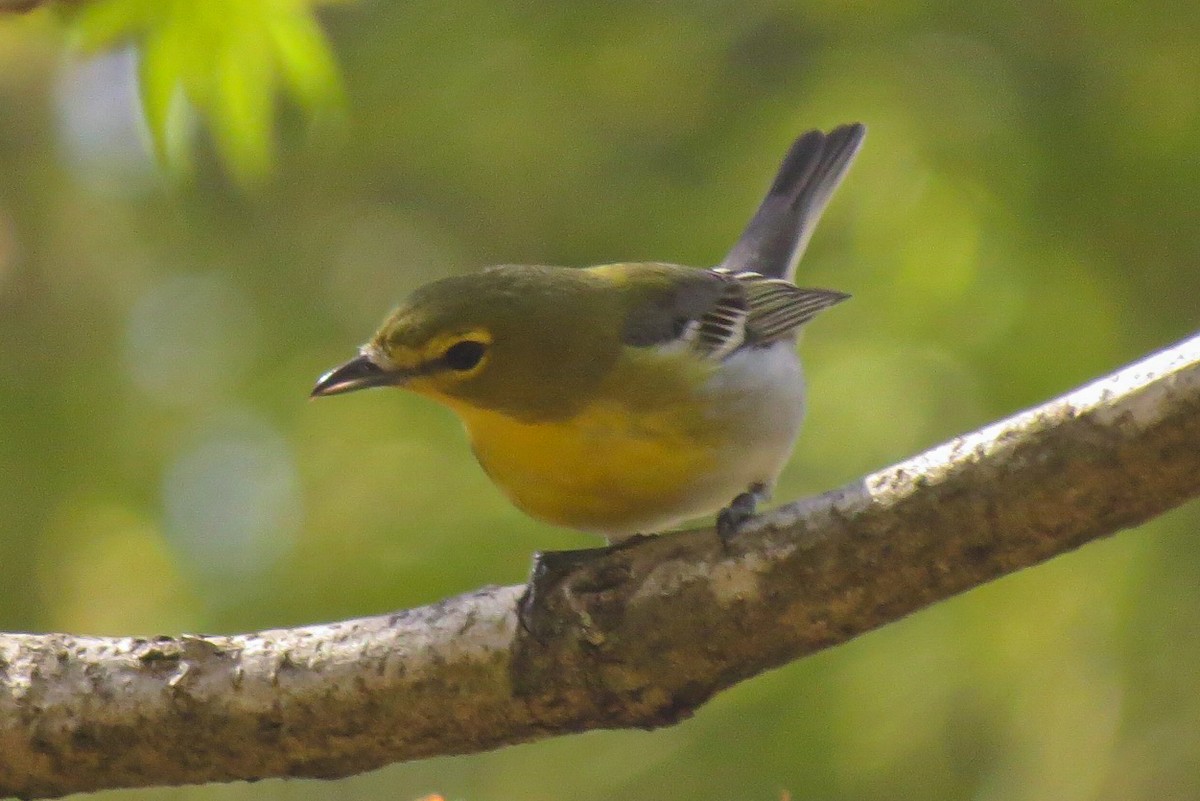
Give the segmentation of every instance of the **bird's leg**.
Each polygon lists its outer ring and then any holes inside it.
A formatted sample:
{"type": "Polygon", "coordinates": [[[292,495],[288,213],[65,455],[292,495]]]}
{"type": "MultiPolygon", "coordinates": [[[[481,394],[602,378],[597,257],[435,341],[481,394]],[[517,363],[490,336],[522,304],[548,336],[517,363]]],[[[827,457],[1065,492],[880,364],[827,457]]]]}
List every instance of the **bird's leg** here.
{"type": "Polygon", "coordinates": [[[758,503],[765,500],[768,494],[767,486],[762,483],[755,483],[750,486],[747,491],[740,494],[733,499],[728,506],[718,513],[716,523],[716,532],[723,543],[728,544],[737,534],[745,523],[754,517],[758,503]]]}
{"type": "Polygon", "coordinates": [[[590,618],[579,596],[603,592],[620,584],[627,576],[625,570],[586,570],[594,562],[643,540],[647,536],[638,534],[606,547],[598,548],[543,552],[537,552],[526,589],[518,604],[518,618],[523,628],[540,640],[536,617],[540,610],[543,614],[552,595],[559,590],[571,611],[576,615],[581,628],[587,630],[591,628],[590,618]]]}
{"type": "Polygon", "coordinates": [[[531,579],[543,578],[551,574],[566,574],[587,564],[607,552],[607,548],[591,548],[555,551],[540,551],[536,553],[531,579]]]}

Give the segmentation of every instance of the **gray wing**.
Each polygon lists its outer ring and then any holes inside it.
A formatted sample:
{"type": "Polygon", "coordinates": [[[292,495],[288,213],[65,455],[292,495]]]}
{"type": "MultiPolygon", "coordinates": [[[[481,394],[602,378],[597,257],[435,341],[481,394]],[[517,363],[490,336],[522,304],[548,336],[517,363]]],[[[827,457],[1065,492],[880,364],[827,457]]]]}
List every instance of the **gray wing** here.
{"type": "Polygon", "coordinates": [[[710,270],[656,265],[660,267],[679,271],[677,280],[671,282],[632,310],[626,318],[622,332],[622,341],[631,346],[642,347],[661,345],[680,340],[692,341],[697,337],[701,319],[717,309],[728,291],[729,279],[710,270]]]}
{"type": "Polygon", "coordinates": [[[799,287],[785,280],[768,277],[752,272],[731,273],[718,267],[713,272],[728,276],[741,298],[737,305],[739,313],[735,327],[725,323],[734,304],[718,303],[702,320],[700,330],[715,326],[710,321],[717,323],[722,331],[730,331],[729,335],[711,353],[716,357],[721,358],[744,346],[764,345],[792,336],[797,329],[809,321],[821,311],[849,298],[849,294],[833,290],[799,287]]]}
{"type": "Polygon", "coordinates": [[[795,269],[832,194],[848,170],[865,136],[865,126],[856,123],[838,127],[827,133],[815,130],[803,134],[791,146],[768,193],[742,235],[719,266],[733,273],[753,271],[769,278],[792,279],[795,269]]]}
{"type": "Polygon", "coordinates": [[[638,310],[627,319],[623,340],[634,347],[681,343],[710,359],[719,361],[742,348],[765,345],[788,337],[820,311],[848,298],[848,294],[831,290],[800,288],[786,281],[746,271],[734,273],[721,268],[695,271],[696,279],[673,287],[672,291],[638,310]]]}

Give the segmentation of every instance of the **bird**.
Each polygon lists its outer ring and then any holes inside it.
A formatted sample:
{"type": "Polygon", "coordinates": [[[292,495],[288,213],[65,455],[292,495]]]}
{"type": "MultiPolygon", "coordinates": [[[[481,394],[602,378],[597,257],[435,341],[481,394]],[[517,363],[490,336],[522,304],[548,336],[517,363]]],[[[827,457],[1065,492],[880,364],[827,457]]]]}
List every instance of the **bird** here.
{"type": "Polygon", "coordinates": [[[849,298],[847,292],[797,286],[793,277],[818,221],[862,144],[866,126],[856,123],[802,133],[789,148],[768,191],[740,237],[717,267],[701,268],[662,262],[626,262],[587,267],[503,265],[441,279],[419,288],[389,316],[354,358],[320,376],[310,395],[325,397],[373,387],[402,387],[446,406],[461,419],[477,462],[514,505],[535,519],[605,537],[615,544],[715,514],[717,533],[732,538],[766,500],[790,456],[805,412],[805,383],[796,347],[798,332],[818,313],[849,298]]]}

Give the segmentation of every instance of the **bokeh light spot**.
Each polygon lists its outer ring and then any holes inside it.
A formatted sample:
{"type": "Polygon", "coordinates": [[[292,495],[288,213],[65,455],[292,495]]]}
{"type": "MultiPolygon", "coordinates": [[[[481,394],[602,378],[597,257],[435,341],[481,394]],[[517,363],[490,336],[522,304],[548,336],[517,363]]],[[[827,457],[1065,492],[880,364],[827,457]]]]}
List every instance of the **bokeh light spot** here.
{"type": "Polygon", "coordinates": [[[281,436],[268,426],[249,417],[239,417],[214,424],[203,431],[197,443],[183,452],[167,470],[164,481],[164,503],[169,541],[178,549],[189,572],[222,584],[223,588],[235,594],[237,582],[268,570],[291,548],[302,516],[299,486],[292,454],[281,436]]]}
{"type": "Polygon", "coordinates": [[[195,404],[210,400],[241,378],[252,360],[258,339],[258,322],[250,304],[236,288],[218,274],[172,275],[147,290],[134,305],[129,316],[126,340],[126,365],[135,386],[162,403],[195,404]]]}
{"type": "Polygon", "coordinates": [[[84,59],[70,60],[65,63],[56,87],[56,104],[59,138],[74,177],[91,189],[108,194],[133,196],[145,193],[154,185],[155,167],[141,115],[138,93],[136,55],[130,47],[84,59]]]}

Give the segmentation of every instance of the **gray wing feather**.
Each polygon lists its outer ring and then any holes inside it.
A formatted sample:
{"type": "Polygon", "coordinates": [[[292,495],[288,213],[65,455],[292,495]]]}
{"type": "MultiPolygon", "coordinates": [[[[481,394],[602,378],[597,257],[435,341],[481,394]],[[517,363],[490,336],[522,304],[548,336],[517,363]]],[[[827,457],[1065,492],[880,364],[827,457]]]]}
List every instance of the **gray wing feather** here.
{"type": "Polygon", "coordinates": [[[848,298],[848,294],[832,290],[797,287],[786,280],[770,278],[751,272],[730,273],[718,267],[714,272],[729,276],[744,301],[735,342],[732,337],[720,348],[713,350],[712,354],[720,358],[743,346],[765,345],[789,336],[821,311],[848,298]]]}
{"type": "Polygon", "coordinates": [[[765,345],[788,337],[822,310],[850,297],[844,293],[830,290],[801,288],[781,279],[770,278],[748,271],[733,273],[720,267],[712,270],[688,270],[689,278],[628,317],[623,334],[623,341],[632,346],[645,347],[680,343],[716,362],[743,348],[765,345]]]}
{"type": "Polygon", "coordinates": [[[750,301],[741,282],[726,278],[725,290],[712,307],[701,316],[696,330],[695,347],[703,354],[715,360],[720,360],[737,349],[745,342],[747,321],[751,313],[750,301]]]}
{"type": "Polygon", "coordinates": [[[827,133],[814,130],[801,135],[790,148],[768,193],[742,235],[720,266],[732,272],[754,271],[769,278],[791,279],[825,207],[849,168],[865,136],[865,126],[856,123],[838,127],[827,133]]]}
{"type": "Polygon", "coordinates": [[[790,335],[797,329],[812,319],[817,313],[848,298],[848,294],[831,290],[804,288],[788,285],[791,290],[786,298],[781,296],[761,305],[755,304],[747,324],[747,341],[756,344],[768,343],[790,335]]]}

